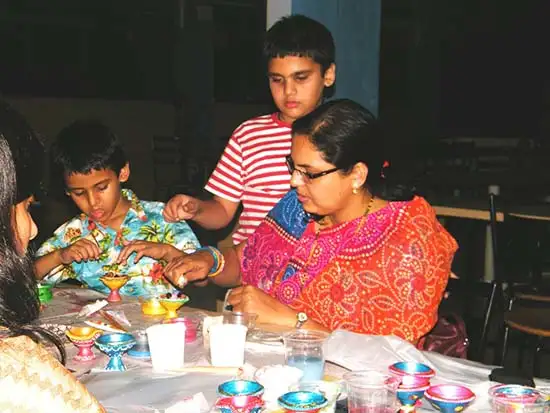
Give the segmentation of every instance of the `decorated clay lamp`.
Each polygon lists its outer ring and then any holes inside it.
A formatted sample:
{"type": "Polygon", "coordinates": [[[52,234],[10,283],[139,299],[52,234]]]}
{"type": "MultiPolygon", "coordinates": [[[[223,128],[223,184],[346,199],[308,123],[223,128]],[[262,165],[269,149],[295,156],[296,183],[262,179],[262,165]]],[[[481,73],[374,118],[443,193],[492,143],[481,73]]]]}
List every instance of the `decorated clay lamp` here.
{"type": "Polygon", "coordinates": [[[259,383],[254,381],[248,380],[231,380],[218,385],[218,395],[223,398],[224,397],[247,396],[262,396],[264,392],[264,387],[259,383]]]}
{"type": "Polygon", "coordinates": [[[426,391],[424,396],[435,409],[444,413],[450,413],[461,412],[467,408],[476,398],[475,394],[468,388],[464,386],[452,384],[443,384],[432,386],[426,391]]]}
{"type": "Polygon", "coordinates": [[[430,386],[430,379],[417,376],[401,376],[401,381],[397,389],[396,393],[398,401],[401,403],[401,412],[411,412],[415,410],[423,396],[425,392],[430,386]]]}
{"type": "Polygon", "coordinates": [[[142,302],[141,307],[143,314],[152,316],[165,315],[167,311],[160,303],[159,299],[152,297],[142,302]]]}
{"type": "Polygon", "coordinates": [[[303,412],[316,413],[327,405],[328,401],[324,395],[320,393],[309,391],[295,391],[286,393],[278,398],[278,405],[289,413],[296,412],[303,412]]]}
{"type": "Polygon", "coordinates": [[[219,409],[223,413],[259,413],[263,407],[265,403],[260,396],[236,396],[234,397],[223,397],[218,399],[215,404],[215,408],[219,409]]]}
{"type": "Polygon", "coordinates": [[[95,339],[101,335],[101,330],[86,326],[81,327],[78,326],[72,327],[65,332],[67,336],[78,349],[78,352],[73,359],[78,362],[87,362],[95,359],[96,357],[92,349],[95,339]]]}
{"type": "Polygon", "coordinates": [[[492,387],[489,391],[490,400],[493,411],[511,413],[520,412],[541,413],[550,411],[550,399],[549,395],[537,389],[528,386],[503,384],[492,387]]]}
{"type": "Polygon", "coordinates": [[[100,279],[106,287],[110,289],[110,292],[107,298],[107,301],[112,302],[117,302],[121,301],[121,297],[119,291],[125,284],[129,281],[130,277],[126,275],[121,275],[110,272],[111,273],[107,273],[102,277],[100,279]]]}
{"type": "Polygon", "coordinates": [[[398,377],[407,376],[413,376],[423,378],[430,379],[435,376],[435,371],[427,365],[421,363],[413,362],[399,362],[392,364],[389,368],[389,372],[393,375],[398,377]]]}
{"type": "Polygon", "coordinates": [[[178,317],[177,310],[189,301],[189,297],[184,294],[180,292],[178,293],[167,293],[160,296],[159,301],[161,305],[166,311],[165,319],[172,319],[178,317]]]}
{"type": "Polygon", "coordinates": [[[122,360],[122,354],[132,348],[136,343],[135,337],[128,333],[112,333],[108,334],[103,334],[94,341],[98,348],[110,357],[110,359],[104,370],[115,371],[124,371],[126,368],[122,360]]]}

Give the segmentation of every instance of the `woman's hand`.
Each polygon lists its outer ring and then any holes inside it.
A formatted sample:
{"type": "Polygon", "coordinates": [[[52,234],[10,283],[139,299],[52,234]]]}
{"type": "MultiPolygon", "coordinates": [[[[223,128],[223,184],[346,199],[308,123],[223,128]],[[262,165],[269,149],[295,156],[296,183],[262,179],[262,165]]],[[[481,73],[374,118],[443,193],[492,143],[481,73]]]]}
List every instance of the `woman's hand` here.
{"type": "Polygon", "coordinates": [[[173,284],[178,288],[182,288],[190,282],[200,285],[205,285],[205,280],[207,282],[208,274],[214,264],[214,260],[211,254],[207,251],[201,251],[178,257],[169,262],[164,269],[164,276],[173,284]]]}
{"type": "Polygon", "coordinates": [[[136,253],[134,260],[134,264],[140,261],[142,257],[149,257],[158,260],[162,259],[166,260],[183,253],[171,245],[157,242],[152,242],[140,240],[136,240],[127,243],[121,251],[117,259],[117,263],[125,263],[129,258],[131,254],[136,253]]]}
{"type": "Polygon", "coordinates": [[[233,305],[233,311],[249,312],[258,314],[258,323],[275,324],[293,326],[296,324],[296,312],[289,307],[283,304],[260,289],[250,285],[233,288],[228,298],[228,304],[233,305]]]}

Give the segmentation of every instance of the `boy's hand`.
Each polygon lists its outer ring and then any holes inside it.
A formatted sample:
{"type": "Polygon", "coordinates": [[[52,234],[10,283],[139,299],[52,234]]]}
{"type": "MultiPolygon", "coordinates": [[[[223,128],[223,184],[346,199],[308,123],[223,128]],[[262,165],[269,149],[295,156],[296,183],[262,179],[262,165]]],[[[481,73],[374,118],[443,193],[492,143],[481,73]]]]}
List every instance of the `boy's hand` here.
{"type": "Polygon", "coordinates": [[[192,220],[196,215],[199,210],[199,200],[195,198],[185,195],[179,195],[175,196],[169,200],[164,209],[163,214],[165,220],[169,222],[175,222],[183,220],[192,220]]]}
{"type": "Polygon", "coordinates": [[[133,252],[137,254],[134,259],[134,263],[138,262],[145,256],[158,260],[162,259],[169,260],[175,256],[184,254],[171,245],[157,242],[152,242],[140,240],[128,242],[121,251],[117,259],[117,263],[125,263],[133,252]]]}
{"type": "Polygon", "coordinates": [[[59,254],[60,258],[62,264],[66,265],[70,264],[74,262],[79,262],[93,260],[97,259],[100,255],[101,251],[97,244],[87,239],[82,238],[76,242],[65,248],[59,250],[59,254]]]}

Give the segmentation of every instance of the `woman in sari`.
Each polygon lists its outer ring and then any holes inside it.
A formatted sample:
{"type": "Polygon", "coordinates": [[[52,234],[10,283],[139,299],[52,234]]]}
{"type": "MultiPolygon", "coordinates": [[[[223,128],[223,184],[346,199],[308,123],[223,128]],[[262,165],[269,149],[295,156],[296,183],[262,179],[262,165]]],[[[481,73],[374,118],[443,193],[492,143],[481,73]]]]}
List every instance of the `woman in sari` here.
{"type": "Polygon", "coordinates": [[[24,413],[99,413],[104,411],[100,404],[70,372],[63,367],[65,351],[62,343],[54,334],[36,325],[40,309],[37,287],[32,262],[27,254],[28,243],[37,235],[37,228],[30,214],[29,209],[39,188],[44,150],[40,141],[21,115],[4,102],[0,101],[0,411],[24,413]],[[48,351],[40,342],[52,344],[59,350],[61,362],[48,351]]]}
{"type": "Polygon", "coordinates": [[[392,335],[414,342],[431,330],[437,321],[437,310],[445,289],[457,244],[438,222],[433,210],[423,198],[406,194],[403,190],[393,190],[386,184],[383,146],[374,117],[360,105],[350,100],[334,100],[322,105],[293,124],[291,154],[287,161],[293,189],[276,205],[256,231],[246,242],[222,252],[209,247],[190,255],[177,258],[166,267],[165,275],[180,288],[188,282],[203,284],[206,279],[223,286],[235,286],[227,300],[234,310],[257,313],[261,322],[329,331],[343,329],[365,334],[392,335]]]}

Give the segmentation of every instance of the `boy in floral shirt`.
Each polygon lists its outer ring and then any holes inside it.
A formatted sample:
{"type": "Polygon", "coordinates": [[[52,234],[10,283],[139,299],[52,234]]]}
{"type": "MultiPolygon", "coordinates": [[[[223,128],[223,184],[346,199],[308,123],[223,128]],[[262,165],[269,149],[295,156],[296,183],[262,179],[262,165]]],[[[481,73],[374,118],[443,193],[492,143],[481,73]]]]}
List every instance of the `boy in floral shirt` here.
{"type": "Polygon", "coordinates": [[[129,163],[117,138],[111,130],[98,121],[87,120],[75,122],[61,131],[52,149],[55,172],[64,178],[66,194],[73,200],[82,213],[59,227],[50,238],[38,250],[35,265],[37,277],[48,283],[56,283],[70,278],[77,279],[88,287],[106,293],[110,290],[98,279],[108,272],[130,276],[129,282],[120,290],[121,294],[137,296],[170,292],[172,288],[163,277],[163,263],[183,254],[197,249],[200,245],[195,235],[186,222],[169,223],[164,220],[162,213],[165,204],[158,202],[141,201],[129,189],[121,189],[121,184],[129,179],[130,172],[129,163]]]}

